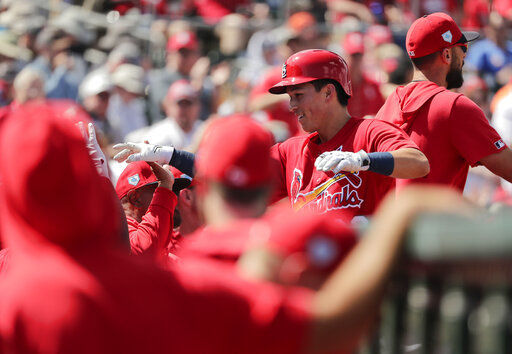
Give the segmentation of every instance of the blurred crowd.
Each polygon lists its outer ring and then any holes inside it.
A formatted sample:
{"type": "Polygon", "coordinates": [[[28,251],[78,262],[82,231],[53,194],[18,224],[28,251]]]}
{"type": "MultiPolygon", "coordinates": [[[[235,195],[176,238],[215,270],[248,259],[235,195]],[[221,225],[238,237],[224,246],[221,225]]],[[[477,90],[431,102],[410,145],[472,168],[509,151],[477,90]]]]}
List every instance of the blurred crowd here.
{"type": "MultiPolygon", "coordinates": [[[[510,110],[512,47],[510,38],[511,5],[509,1],[380,1],[363,2],[346,0],[304,1],[272,1],[266,2],[242,0],[136,1],[89,1],[79,2],[26,0],[22,2],[4,0],[1,4],[0,27],[0,99],[3,114],[32,99],[68,100],[67,104],[77,103],[94,121],[102,148],[112,157],[110,145],[125,141],[145,141],[194,151],[205,122],[213,118],[245,111],[271,131],[278,142],[303,132],[288,108],[287,96],[270,96],[266,90],[280,79],[282,62],[293,53],[310,48],[325,48],[340,54],[348,61],[354,94],[349,104],[349,113],[354,116],[374,116],[395,87],[411,81],[412,67],[405,51],[404,39],[408,27],[417,16],[437,11],[449,12],[464,29],[480,31],[482,38],[471,45],[464,68],[466,81],[460,91],[478,104],[508,144],[512,141],[510,110]]],[[[496,201],[510,202],[512,187],[489,174],[482,168],[472,169],[465,194],[484,206],[496,201]]],[[[114,182],[124,167],[111,162],[114,182]]]]}

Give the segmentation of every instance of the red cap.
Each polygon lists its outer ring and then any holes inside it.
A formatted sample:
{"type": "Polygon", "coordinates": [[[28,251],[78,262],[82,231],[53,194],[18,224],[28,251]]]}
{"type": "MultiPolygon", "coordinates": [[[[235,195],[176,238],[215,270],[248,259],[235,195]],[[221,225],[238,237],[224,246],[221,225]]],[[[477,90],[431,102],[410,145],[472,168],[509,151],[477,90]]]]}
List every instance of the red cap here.
{"type": "Polygon", "coordinates": [[[131,190],[137,189],[146,185],[158,182],[158,181],[151,168],[147,162],[143,161],[139,161],[128,164],[124,170],[119,177],[116,186],[116,191],[120,200],[124,196],[131,190]]]}
{"type": "Polygon", "coordinates": [[[195,185],[193,178],[186,174],[182,172],[173,166],[170,166],[170,169],[175,179],[174,181],[173,190],[177,190],[178,191],[195,185]]]}
{"type": "Polygon", "coordinates": [[[270,182],[271,178],[270,157],[270,150],[273,140],[269,132],[247,115],[233,115],[233,116],[217,119],[208,126],[201,141],[196,161],[197,177],[204,179],[216,181],[233,188],[250,188],[262,186],[270,182]]]}
{"type": "Polygon", "coordinates": [[[452,18],[444,13],[438,12],[420,18],[415,21],[408,30],[406,38],[406,48],[410,58],[416,58],[422,57],[452,46],[457,43],[465,43],[477,39],[480,35],[476,32],[462,32],[452,18]]]}
{"type": "Polygon", "coordinates": [[[351,32],[346,34],[342,43],[344,49],[347,53],[351,55],[356,54],[363,54],[365,50],[364,39],[364,37],[362,33],[358,32],[351,32]]]}
{"type": "Polygon", "coordinates": [[[166,100],[172,102],[176,102],[187,99],[192,101],[198,98],[198,91],[193,87],[189,81],[185,79],[181,79],[173,83],[169,88],[166,95],[166,100]]]}
{"type": "Polygon", "coordinates": [[[176,33],[169,38],[167,45],[167,51],[170,52],[177,51],[181,49],[187,49],[194,50],[198,49],[198,41],[195,33],[191,31],[183,31],[176,33]]]}
{"type": "Polygon", "coordinates": [[[327,271],[333,271],[357,243],[357,235],[348,223],[350,218],[348,214],[336,211],[321,214],[308,210],[303,210],[296,212],[289,210],[279,210],[268,218],[272,230],[268,243],[270,247],[286,255],[296,255],[301,261],[303,267],[327,271]]]}

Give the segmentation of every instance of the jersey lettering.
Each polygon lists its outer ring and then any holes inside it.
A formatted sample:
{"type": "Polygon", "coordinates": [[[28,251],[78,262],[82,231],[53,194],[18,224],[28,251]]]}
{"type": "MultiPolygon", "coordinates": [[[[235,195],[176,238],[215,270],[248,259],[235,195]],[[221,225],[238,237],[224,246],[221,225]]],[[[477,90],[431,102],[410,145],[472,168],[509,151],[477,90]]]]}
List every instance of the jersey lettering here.
{"type": "Polygon", "coordinates": [[[290,192],[293,210],[298,210],[306,207],[314,210],[318,212],[324,212],[336,209],[353,208],[359,208],[363,201],[359,196],[357,190],[362,185],[362,180],[359,176],[359,172],[353,173],[343,172],[345,173],[338,173],[321,184],[317,186],[308,192],[300,192],[302,185],[303,175],[302,171],[296,168],[294,174],[290,188],[290,192]],[[342,188],[341,192],[337,192],[332,194],[328,191],[329,187],[336,184],[340,184],[343,182],[347,183],[342,188]]]}

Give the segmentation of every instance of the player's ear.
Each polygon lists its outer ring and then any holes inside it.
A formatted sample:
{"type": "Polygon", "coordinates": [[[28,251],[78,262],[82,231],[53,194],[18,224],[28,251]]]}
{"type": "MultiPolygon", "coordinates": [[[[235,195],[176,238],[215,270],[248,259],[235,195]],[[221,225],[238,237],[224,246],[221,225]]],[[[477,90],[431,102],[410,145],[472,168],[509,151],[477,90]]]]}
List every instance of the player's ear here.
{"type": "Polygon", "coordinates": [[[449,64],[451,63],[453,57],[452,53],[451,48],[444,48],[441,53],[441,59],[444,63],[449,64]]]}
{"type": "Polygon", "coordinates": [[[334,85],[330,84],[329,84],[325,86],[325,95],[326,99],[331,97],[335,91],[334,85]]]}

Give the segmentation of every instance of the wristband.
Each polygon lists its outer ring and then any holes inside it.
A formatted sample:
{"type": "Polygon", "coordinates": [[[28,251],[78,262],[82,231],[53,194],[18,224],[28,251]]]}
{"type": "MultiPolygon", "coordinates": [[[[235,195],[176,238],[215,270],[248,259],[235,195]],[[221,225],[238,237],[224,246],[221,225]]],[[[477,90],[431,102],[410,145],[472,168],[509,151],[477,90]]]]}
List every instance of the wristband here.
{"type": "Polygon", "coordinates": [[[367,170],[377,173],[388,176],[392,174],[394,170],[394,159],[391,153],[387,152],[373,152],[368,154],[370,162],[369,169],[367,170]]]}

